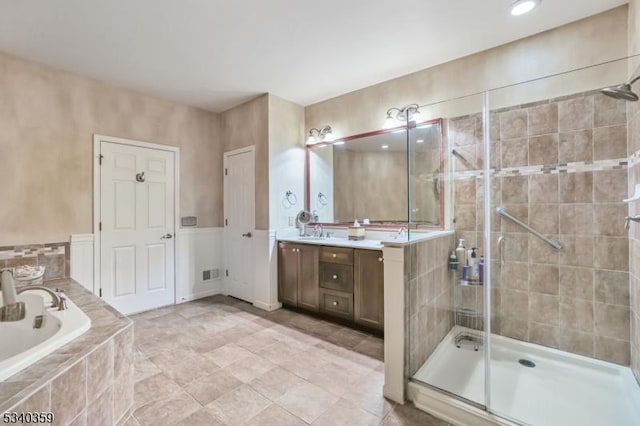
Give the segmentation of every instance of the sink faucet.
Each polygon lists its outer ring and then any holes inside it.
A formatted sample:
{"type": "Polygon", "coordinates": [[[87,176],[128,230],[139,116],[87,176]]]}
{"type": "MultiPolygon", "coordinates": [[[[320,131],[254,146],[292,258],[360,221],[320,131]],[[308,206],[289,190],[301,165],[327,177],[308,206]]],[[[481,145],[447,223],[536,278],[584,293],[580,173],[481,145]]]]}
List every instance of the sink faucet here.
{"type": "Polygon", "coordinates": [[[320,238],[324,237],[324,230],[322,224],[317,224],[314,226],[313,235],[315,237],[320,237],[320,238]]]}
{"type": "Polygon", "coordinates": [[[2,292],[3,304],[0,308],[0,322],[19,321],[25,317],[25,304],[16,300],[17,296],[14,278],[14,268],[4,268],[0,270],[0,289],[2,292]]]}

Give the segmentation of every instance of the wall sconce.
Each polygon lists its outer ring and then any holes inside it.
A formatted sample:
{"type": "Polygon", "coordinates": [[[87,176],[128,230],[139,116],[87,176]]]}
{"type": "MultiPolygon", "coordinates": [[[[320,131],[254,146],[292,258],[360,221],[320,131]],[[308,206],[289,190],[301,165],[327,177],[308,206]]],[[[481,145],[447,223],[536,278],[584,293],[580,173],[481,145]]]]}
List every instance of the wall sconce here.
{"type": "Polygon", "coordinates": [[[388,129],[404,125],[411,121],[416,122],[421,122],[421,116],[418,104],[410,104],[402,108],[393,107],[388,110],[386,119],[383,128],[388,129]]]}
{"type": "Polygon", "coordinates": [[[328,124],[319,129],[315,128],[309,129],[309,135],[307,140],[306,145],[312,145],[324,142],[332,142],[334,139],[331,128],[328,124]]]}

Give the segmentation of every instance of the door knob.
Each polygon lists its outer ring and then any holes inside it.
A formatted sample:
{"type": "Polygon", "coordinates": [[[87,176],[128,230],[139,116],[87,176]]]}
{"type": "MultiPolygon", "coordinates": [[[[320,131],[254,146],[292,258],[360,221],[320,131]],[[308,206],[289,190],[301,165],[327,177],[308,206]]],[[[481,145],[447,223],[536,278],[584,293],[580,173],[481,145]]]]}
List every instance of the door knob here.
{"type": "Polygon", "coordinates": [[[173,238],[173,235],[170,233],[168,233],[164,235],[160,238],[163,239],[169,239],[173,238]]]}
{"type": "Polygon", "coordinates": [[[243,237],[251,238],[252,237],[252,233],[251,232],[247,232],[247,233],[242,234],[242,238],[243,237]]]}

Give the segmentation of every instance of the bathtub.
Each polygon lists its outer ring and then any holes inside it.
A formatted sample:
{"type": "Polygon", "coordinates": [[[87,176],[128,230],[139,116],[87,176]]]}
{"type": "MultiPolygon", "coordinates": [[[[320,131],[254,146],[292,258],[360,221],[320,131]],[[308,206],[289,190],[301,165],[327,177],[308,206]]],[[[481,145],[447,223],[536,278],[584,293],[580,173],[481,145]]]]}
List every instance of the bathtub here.
{"type": "Polygon", "coordinates": [[[493,416],[480,408],[484,403],[484,354],[482,345],[477,352],[471,344],[462,344],[458,349],[454,343],[455,335],[478,333],[456,325],[438,346],[432,355],[416,373],[410,386],[410,396],[419,407],[453,423],[490,424],[513,424],[509,418],[525,424],[550,426],[623,425],[627,426],[640,425],[640,387],[629,368],[606,362],[496,335],[491,335],[491,387],[490,404],[492,411],[502,417],[493,416]],[[535,368],[521,365],[520,360],[527,360],[535,363],[535,368]],[[464,404],[452,395],[457,395],[476,404],[464,404]],[[478,416],[474,421],[472,414],[478,416]]]}
{"type": "Polygon", "coordinates": [[[59,311],[54,308],[45,308],[45,304],[50,305],[51,298],[46,292],[34,290],[19,294],[17,300],[25,303],[26,309],[26,315],[23,320],[12,322],[0,322],[0,382],[24,369],[87,331],[91,325],[91,319],[83,312],[71,301],[67,298],[67,310],[59,311]],[[42,328],[34,328],[35,316],[43,315],[42,328]]]}

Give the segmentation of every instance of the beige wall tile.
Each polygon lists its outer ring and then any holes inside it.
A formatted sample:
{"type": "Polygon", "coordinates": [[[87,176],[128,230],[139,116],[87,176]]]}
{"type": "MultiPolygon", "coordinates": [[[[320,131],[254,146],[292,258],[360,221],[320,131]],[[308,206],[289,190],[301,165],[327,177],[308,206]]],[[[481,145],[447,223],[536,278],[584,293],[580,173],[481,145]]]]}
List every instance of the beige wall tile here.
{"type": "Polygon", "coordinates": [[[594,172],[593,182],[594,194],[594,202],[621,202],[621,200],[627,198],[627,169],[619,169],[621,170],[598,171],[594,172]]]}
{"type": "Polygon", "coordinates": [[[594,356],[594,338],[593,334],[566,329],[561,329],[560,349],[581,355],[592,357],[594,356]]]}
{"type": "Polygon", "coordinates": [[[617,125],[619,126],[614,126],[595,128],[593,134],[594,160],[617,159],[626,158],[627,154],[627,130],[626,125],[617,125]]]}
{"type": "Polygon", "coordinates": [[[580,173],[563,173],[558,176],[559,202],[562,203],[591,203],[593,200],[593,173],[589,172],[582,172],[580,173]]]}
{"type": "Polygon", "coordinates": [[[595,335],[624,340],[628,339],[630,335],[630,314],[629,307],[599,303],[595,303],[595,335]]]}
{"type": "Polygon", "coordinates": [[[622,124],[626,124],[627,119],[626,108],[626,104],[617,100],[601,94],[594,95],[594,127],[609,126],[613,126],[622,124]]]}
{"type": "Polygon", "coordinates": [[[544,234],[558,234],[559,230],[559,210],[557,204],[533,204],[529,203],[529,209],[530,213],[529,224],[535,230],[544,234]]]}
{"type": "Polygon", "coordinates": [[[599,359],[627,366],[630,364],[630,348],[629,341],[613,339],[596,335],[595,340],[595,356],[599,359]]]}
{"type": "Polygon", "coordinates": [[[529,183],[529,196],[528,201],[531,203],[541,204],[542,203],[558,203],[558,175],[554,174],[544,174],[542,175],[533,175],[528,177],[529,183]]]}
{"type": "Polygon", "coordinates": [[[526,176],[510,176],[501,178],[502,192],[502,199],[503,203],[524,203],[528,202],[528,180],[526,176]]]}
{"type": "Polygon", "coordinates": [[[77,417],[84,409],[86,404],[86,373],[87,369],[86,360],[83,360],[72,367],[52,382],[51,387],[51,410],[55,413],[56,421],[62,424],[66,424],[77,417]]]}
{"type": "Polygon", "coordinates": [[[630,283],[628,271],[620,271],[595,270],[595,301],[608,304],[614,304],[618,305],[629,306],[629,295],[630,283]]]}
{"type": "Polygon", "coordinates": [[[111,339],[100,347],[87,357],[87,402],[91,403],[112,384],[114,375],[113,370],[114,361],[113,340],[111,339]]]}
{"type": "MultiPolygon", "coordinates": [[[[535,322],[550,325],[558,325],[559,319],[559,297],[553,295],[534,293],[529,293],[529,320],[535,322]]],[[[530,333],[532,333],[534,329],[530,329],[530,333]]]]}
{"type": "Polygon", "coordinates": [[[588,268],[561,266],[559,268],[559,288],[560,296],[575,299],[593,300],[594,290],[594,286],[593,269],[588,268]]]}
{"type": "Polygon", "coordinates": [[[595,268],[623,271],[629,270],[629,253],[628,238],[613,237],[596,237],[594,241],[594,259],[593,264],[595,268]]]}
{"type": "Polygon", "coordinates": [[[593,160],[593,130],[591,129],[574,131],[559,134],[558,159],[560,163],[578,162],[582,161],[587,162],[593,160]]]}
{"type": "Polygon", "coordinates": [[[501,113],[500,116],[500,137],[502,140],[526,137],[528,133],[528,129],[527,114],[526,110],[514,110],[501,113]]]}
{"type": "Polygon", "coordinates": [[[559,238],[564,246],[563,250],[559,254],[559,262],[561,265],[587,267],[593,267],[594,261],[594,238],[589,237],[562,235],[559,238]]]}
{"type": "Polygon", "coordinates": [[[594,204],[561,204],[559,207],[559,226],[560,234],[588,235],[592,235],[594,230],[594,204]]]}
{"type": "Polygon", "coordinates": [[[557,348],[560,346],[561,334],[560,330],[558,327],[545,324],[540,324],[536,322],[531,322],[529,328],[529,341],[538,344],[553,348],[557,348]]]}
{"type": "Polygon", "coordinates": [[[87,406],[87,425],[110,425],[115,423],[113,416],[113,401],[114,397],[113,392],[113,387],[110,386],[91,403],[87,406]]]}
{"type": "Polygon", "coordinates": [[[558,266],[553,265],[535,264],[531,264],[529,276],[529,289],[533,292],[558,296],[559,292],[559,270],[558,266]]]}
{"type": "Polygon", "coordinates": [[[549,103],[528,108],[528,128],[529,136],[541,135],[553,133],[558,133],[558,107],[557,103],[549,103]]]}
{"type": "Polygon", "coordinates": [[[559,125],[558,127],[560,132],[588,129],[593,127],[594,107],[593,96],[588,96],[586,97],[569,99],[558,103],[558,115],[559,125]]]}
{"type": "Polygon", "coordinates": [[[502,140],[500,148],[501,156],[501,161],[500,163],[502,168],[525,166],[529,163],[528,152],[528,138],[519,138],[517,139],[512,139],[502,140]]]}
{"type": "Polygon", "coordinates": [[[549,165],[558,163],[558,150],[559,140],[557,134],[548,134],[546,135],[529,137],[528,151],[529,149],[529,165],[549,165]]]}
{"type": "Polygon", "coordinates": [[[567,297],[560,297],[560,308],[559,325],[564,329],[570,329],[588,332],[594,332],[594,308],[593,302],[584,300],[565,298],[567,297]]]}
{"type": "Polygon", "coordinates": [[[627,232],[624,226],[624,219],[628,214],[628,205],[621,203],[615,204],[598,204],[594,205],[594,227],[593,231],[595,235],[606,236],[625,236],[626,238],[627,232]]]}

